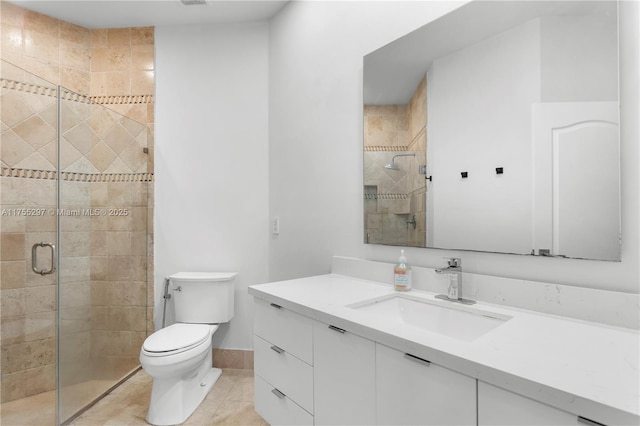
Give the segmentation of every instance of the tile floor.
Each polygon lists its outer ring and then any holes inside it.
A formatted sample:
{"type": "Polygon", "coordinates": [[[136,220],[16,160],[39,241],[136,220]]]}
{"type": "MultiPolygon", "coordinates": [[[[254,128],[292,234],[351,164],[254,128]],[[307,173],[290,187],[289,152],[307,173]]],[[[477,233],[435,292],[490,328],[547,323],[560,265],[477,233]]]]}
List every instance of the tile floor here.
{"type": "MultiPolygon", "coordinates": [[[[56,414],[55,408],[56,404],[56,391],[49,391],[9,402],[2,403],[0,407],[0,425],[5,426],[47,426],[55,424],[56,414]]],[[[85,406],[93,400],[95,395],[100,395],[113,386],[114,381],[104,380],[91,380],[68,386],[63,389],[62,407],[63,413],[75,413],[79,407],[85,406]]]]}
{"type": "MultiPolygon", "coordinates": [[[[184,424],[193,426],[226,425],[267,426],[266,422],[255,412],[253,404],[253,370],[245,369],[223,369],[222,375],[202,403],[184,424]]],[[[73,421],[71,425],[77,426],[122,425],[148,425],[145,420],[151,391],[152,378],[141,369],[128,380],[73,421]]],[[[9,403],[3,404],[0,423],[4,426],[48,426],[54,423],[55,394],[51,392],[9,403]]]]}
{"type": "MultiPolygon", "coordinates": [[[[253,370],[243,369],[223,369],[222,375],[199,407],[187,420],[183,425],[228,425],[267,426],[266,422],[255,412],[253,404],[253,370]]],[[[72,426],[121,425],[147,425],[145,418],[147,411],[151,389],[151,377],[141,370],[126,382],[104,398],[72,422],[72,426]]]]}
{"type": "Polygon", "coordinates": [[[45,425],[47,426],[54,425],[56,416],[55,409],[56,400],[55,391],[49,391],[13,401],[2,403],[0,407],[0,424],[3,426],[18,426],[45,425]]]}

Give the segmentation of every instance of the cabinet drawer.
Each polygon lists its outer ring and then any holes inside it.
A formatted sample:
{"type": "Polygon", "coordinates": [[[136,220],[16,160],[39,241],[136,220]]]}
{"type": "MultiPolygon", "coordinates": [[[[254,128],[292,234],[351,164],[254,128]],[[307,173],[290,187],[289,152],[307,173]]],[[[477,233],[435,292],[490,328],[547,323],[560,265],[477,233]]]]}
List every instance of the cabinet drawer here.
{"type": "Polygon", "coordinates": [[[517,426],[534,424],[540,426],[580,425],[578,416],[569,413],[483,382],[478,381],[478,424],[482,426],[487,425],[502,425],[517,426]]]}
{"type": "Polygon", "coordinates": [[[308,364],[313,365],[312,324],[312,320],[283,308],[279,309],[260,299],[254,299],[254,333],[269,342],[283,349],[288,353],[293,355],[302,360],[308,364]]]}
{"type": "Polygon", "coordinates": [[[313,368],[299,359],[293,356],[284,350],[264,340],[260,337],[254,335],[254,371],[267,382],[280,391],[307,411],[313,414],[313,368]]]}
{"type": "Polygon", "coordinates": [[[267,382],[256,373],[254,385],[254,403],[256,412],[262,416],[270,425],[313,425],[313,416],[307,412],[282,393],[278,395],[274,391],[274,387],[270,386],[267,382]]]}

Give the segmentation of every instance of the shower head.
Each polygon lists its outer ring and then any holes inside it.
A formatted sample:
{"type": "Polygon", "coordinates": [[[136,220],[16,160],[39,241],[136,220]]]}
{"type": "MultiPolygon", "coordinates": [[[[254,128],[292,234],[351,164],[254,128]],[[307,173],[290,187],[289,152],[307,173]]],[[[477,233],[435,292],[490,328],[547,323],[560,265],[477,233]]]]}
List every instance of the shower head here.
{"type": "Polygon", "coordinates": [[[395,164],[395,161],[396,157],[415,157],[415,153],[411,153],[413,154],[398,154],[393,156],[392,159],[391,163],[388,164],[384,166],[384,168],[397,171],[401,169],[395,164]]]}
{"type": "Polygon", "coordinates": [[[398,166],[392,160],[392,162],[384,166],[384,168],[392,170],[399,170],[398,166]]]}

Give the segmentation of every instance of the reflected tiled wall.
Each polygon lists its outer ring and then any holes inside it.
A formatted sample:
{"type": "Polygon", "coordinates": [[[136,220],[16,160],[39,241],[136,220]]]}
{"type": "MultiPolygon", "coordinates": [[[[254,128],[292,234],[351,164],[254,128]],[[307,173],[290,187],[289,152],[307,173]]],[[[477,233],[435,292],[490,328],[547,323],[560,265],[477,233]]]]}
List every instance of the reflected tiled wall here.
{"type": "Polygon", "coordinates": [[[422,78],[409,103],[405,105],[364,105],[364,144],[365,224],[365,241],[371,243],[380,243],[396,245],[424,246],[426,242],[425,221],[425,193],[426,189],[425,176],[418,173],[418,166],[426,164],[426,78],[422,78]],[[400,171],[386,169],[384,166],[392,161],[393,156],[398,154],[415,154],[415,157],[398,157],[395,161],[400,171]],[[415,216],[417,224],[416,229],[406,223],[415,216]]]}
{"type": "Polygon", "coordinates": [[[410,141],[409,132],[410,127],[408,105],[397,105],[364,105],[364,117],[365,147],[379,147],[380,150],[386,148],[400,151],[407,150],[410,141]]]}
{"type": "MultiPolygon", "coordinates": [[[[56,139],[57,129],[55,85],[60,84],[81,95],[63,95],[61,157],[61,207],[71,211],[81,208],[103,208],[107,213],[94,216],[61,215],[61,304],[57,307],[54,275],[39,276],[31,272],[31,247],[34,242],[55,240],[56,225],[55,214],[38,217],[1,217],[2,243],[1,249],[2,401],[9,401],[55,388],[55,341],[56,309],[60,308],[62,382],[67,384],[122,375],[137,365],[138,350],[147,332],[153,330],[153,295],[152,250],[152,204],[153,140],[153,28],[90,30],[26,10],[6,2],[0,2],[1,58],[17,66],[3,65],[1,90],[2,132],[0,160],[3,171],[0,183],[2,209],[30,207],[56,209],[55,175],[34,170],[54,171],[56,167],[56,139]],[[115,214],[127,211],[126,215],[108,215],[111,209],[115,214]],[[22,72],[18,66],[37,76],[22,72]],[[23,169],[15,173],[9,169],[23,169]]],[[[41,266],[47,267],[46,251],[41,251],[41,266]]]]}
{"type": "Polygon", "coordinates": [[[407,173],[407,158],[399,159],[396,164],[402,169],[398,171],[384,169],[385,165],[390,163],[394,155],[398,154],[407,153],[409,142],[409,124],[408,105],[366,105],[364,109],[364,181],[366,186],[371,189],[365,199],[365,241],[372,243],[405,244],[407,239],[406,224],[406,216],[409,212],[409,205],[407,195],[408,186],[407,173]]]}
{"type": "Polygon", "coordinates": [[[426,164],[426,146],[427,142],[426,135],[427,116],[426,87],[426,77],[424,77],[417,87],[409,103],[409,150],[416,153],[415,161],[412,165],[412,172],[408,177],[409,183],[408,193],[409,199],[409,210],[411,216],[415,215],[417,225],[415,229],[410,225],[408,229],[408,245],[413,246],[422,247],[426,246],[426,191],[427,189],[425,175],[417,173],[419,164],[426,164]]]}

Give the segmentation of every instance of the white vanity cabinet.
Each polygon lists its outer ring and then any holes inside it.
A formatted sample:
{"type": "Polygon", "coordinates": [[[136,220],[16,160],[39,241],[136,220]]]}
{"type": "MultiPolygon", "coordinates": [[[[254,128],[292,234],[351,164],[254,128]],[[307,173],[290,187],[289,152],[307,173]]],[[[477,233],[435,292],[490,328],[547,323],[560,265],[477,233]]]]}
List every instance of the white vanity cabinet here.
{"type": "Polygon", "coordinates": [[[372,425],[376,423],[375,414],[375,346],[374,342],[351,333],[347,330],[316,322],[313,329],[314,337],[314,412],[316,425],[372,425]]]}
{"type": "Polygon", "coordinates": [[[353,323],[331,314],[305,316],[260,298],[254,298],[254,337],[255,409],[271,425],[406,425],[551,426],[619,424],[638,424],[634,415],[602,413],[596,408],[581,403],[589,412],[607,420],[587,418],[565,411],[580,405],[557,405],[560,409],[484,382],[421,358],[419,354],[402,352],[399,348],[410,348],[412,344],[387,345],[379,342],[375,337],[353,323]]]}
{"type": "Polygon", "coordinates": [[[547,405],[492,385],[478,381],[478,426],[495,426],[499,425],[510,426],[526,426],[533,425],[540,426],[593,425],[599,424],[547,405]]]}
{"type": "MultiPolygon", "coordinates": [[[[354,424],[385,425],[420,424],[493,426],[498,425],[639,425],[638,396],[637,331],[489,304],[478,303],[472,307],[451,304],[452,309],[469,312],[469,321],[481,320],[480,315],[499,315],[509,319],[475,340],[462,340],[439,332],[421,333],[415,327],[395,321],[402,306],[385,303],[398,295],[391,286],[362,278],[333,274],[249,286],[249,292],[256,302],[254,327],[255,333],[256,409],[270,424],[354,424]],[[391,311],[362,309],[377,302],[384,302],[391,311]],[[608,343],[594,347],[593,341],[608,343]],[[283,304],[282,310],[269,303],[283,304]]],[[[448,306],[429,293],[414,290],[408,296],[418,302],[448,306]]],[[[384,270],[382,265],[363,263],[357,266],[359,274],[368,276],[384,270]]],[[[451,326],[461,327],[465,324],[452,319],[451,326]]]]}
{"type": "Polygon", "coordinates": [[[396,350],[380,344],[376,344],[376,400],[377,422],[382,425],[476,425],[476,380],[472,378],[432,363],[427,360],[396,350]]]}
{"type": "Polygon", "coordinates": [[[259,299],[255,299],[254,308],[254,371],[255,375],[254,396],[255,409],[270,425],[313,425],[313,361],[312,320],[300,315],[259,299]]]}

